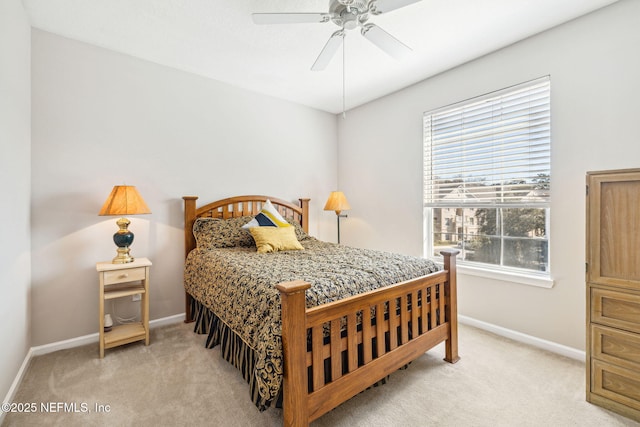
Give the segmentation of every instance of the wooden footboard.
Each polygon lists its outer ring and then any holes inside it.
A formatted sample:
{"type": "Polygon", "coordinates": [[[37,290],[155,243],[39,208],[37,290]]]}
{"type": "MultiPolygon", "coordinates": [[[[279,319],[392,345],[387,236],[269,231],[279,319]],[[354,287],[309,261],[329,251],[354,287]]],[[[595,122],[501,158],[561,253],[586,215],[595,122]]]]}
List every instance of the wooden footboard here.
{"type": "Polygon", "coordinates": [[[284,426],[304,426],[416,358],[439,343],[446,341],[445,360],[451,363],[458,362],[457,325],[457,307],[455,257],[459,252],[455,250],[442,251],[445,262],[443,271],[309,309],[305,308],[305,292],[311,285],[300,280],[276,285],[281,294],[282,312],[282,333],[284,356],[284,387],[283,392],[284,426]],[[311,346],[307,345],[309,333],[311,337],[311,346]],[[324,328],[329,329],[328,338],[324,328]]]}

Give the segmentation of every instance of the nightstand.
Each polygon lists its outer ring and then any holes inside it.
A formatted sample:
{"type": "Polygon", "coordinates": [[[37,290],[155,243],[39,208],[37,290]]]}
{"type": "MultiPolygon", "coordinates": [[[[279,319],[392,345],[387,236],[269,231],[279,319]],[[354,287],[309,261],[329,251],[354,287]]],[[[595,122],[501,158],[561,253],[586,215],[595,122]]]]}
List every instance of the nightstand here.
{"type": "Polygon", "coordinates": [[[95,265],[99,275],[99,334],[100,358],[104,358],[104,350],[110,348],[137,341],[144,340],[145,345],[149,345],[149,274],[152,263],[146,258],[136,258],[133,262],[122,264],[114,264],[110,262],[100,262],[95,265]],[[105,301],[134,295],[140,295],[141,313],[141,320],[137,322],[114,326],[110,332],[104,332],[105,301]]]}

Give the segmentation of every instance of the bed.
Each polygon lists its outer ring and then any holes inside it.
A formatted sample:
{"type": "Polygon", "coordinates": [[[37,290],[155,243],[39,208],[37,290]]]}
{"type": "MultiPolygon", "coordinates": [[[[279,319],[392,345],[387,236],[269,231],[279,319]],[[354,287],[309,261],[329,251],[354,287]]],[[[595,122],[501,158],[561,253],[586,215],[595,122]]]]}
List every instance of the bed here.
{"type": "Polygon", "coordinates": [[[458,362],[455,250],[443,250],[444,264],[440,269],[432,262],[419,258],[354,248],[320,241],[308,235],[309,199],[299,199],[299,206],[278,198],[265,196],[236,196],[196,207],[197,196],[184,196],[185,229],[185,322],[195,322],[194,331],[208,334],[206,347],[220,345],[223,357],[239,369],[250,387],[251,398],[260,411],[281,402],[284,425],[306,425],[360,392],[381,381],[439,343],[445,342],[445,362],[458,362]],[[268,206],[288,222],[279,230],[294,235],[299,248],[258,254],[255,243],[264,250],[263,239],[253,232],[274,232],[278,227],[241,228],[243,224],[260,217],[268,206]]]}

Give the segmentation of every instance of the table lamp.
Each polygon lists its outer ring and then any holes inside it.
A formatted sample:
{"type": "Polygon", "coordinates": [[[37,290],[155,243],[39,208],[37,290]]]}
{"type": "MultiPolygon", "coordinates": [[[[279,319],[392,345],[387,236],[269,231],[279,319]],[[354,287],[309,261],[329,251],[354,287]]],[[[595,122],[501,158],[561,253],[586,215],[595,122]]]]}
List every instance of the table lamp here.
{"type": "Polygon", "coordinates": [[[332,210],[336,212],[337,218],[337,231],[338,243],[340,243],[340,217],[347,217],[347,215],[341,215],[342,210],[349,210],[350,206],[343,192],[338,191],[331,192],[327,201],[325,205],[324,210],[332,210]]]}
{"type": "Polygon", "coordinates": [[[132,262],[134,258],[130,256],[130,246],[134,239],[134,235],[128,228],[130,221],[123,216],[128,215],[149,214],[150,210],[134,186],[114,186],[113,190],[102,207],[99,213],[100,216],[115,215],[122,216],[117,222],[119,229],[112,237],[117,247],[117,255],[111,262],[115,264],[120,264],[132,262]]]}

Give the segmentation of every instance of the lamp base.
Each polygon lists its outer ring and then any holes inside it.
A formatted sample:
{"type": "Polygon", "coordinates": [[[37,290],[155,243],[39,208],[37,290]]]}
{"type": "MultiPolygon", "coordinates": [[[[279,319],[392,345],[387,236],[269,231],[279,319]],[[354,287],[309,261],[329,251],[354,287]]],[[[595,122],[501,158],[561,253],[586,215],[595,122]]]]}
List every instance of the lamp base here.
{"type": "Polygon", "coordinates": [[[112,261],[113,264],[122,264],[129,263],[134,261],[134,259],[129,253],[130,250],[128,246],[126,247],[118,247],[117,250],[117,255],[112,261]]]}
{"type": "Polygon", "coordinates": [[[121,218],[116,222],[120,229],[113,235],[113,240],[117,247],[117,256],[111,262],[115,264],[121,264],[133,262],[134,258],[130,256],[129,251],[130,251],[129,246],[133,243],[134,235],[128,228],[130,221],[125,218],[121,218]]]}
{"type": "Polygon", "coordinates": [[[336,211],[337,219],[337,243],[340,244],[340,218],[343,217],[347,217],[347,215],[345,214],[340,214],[340,211],[336,211]]]}

